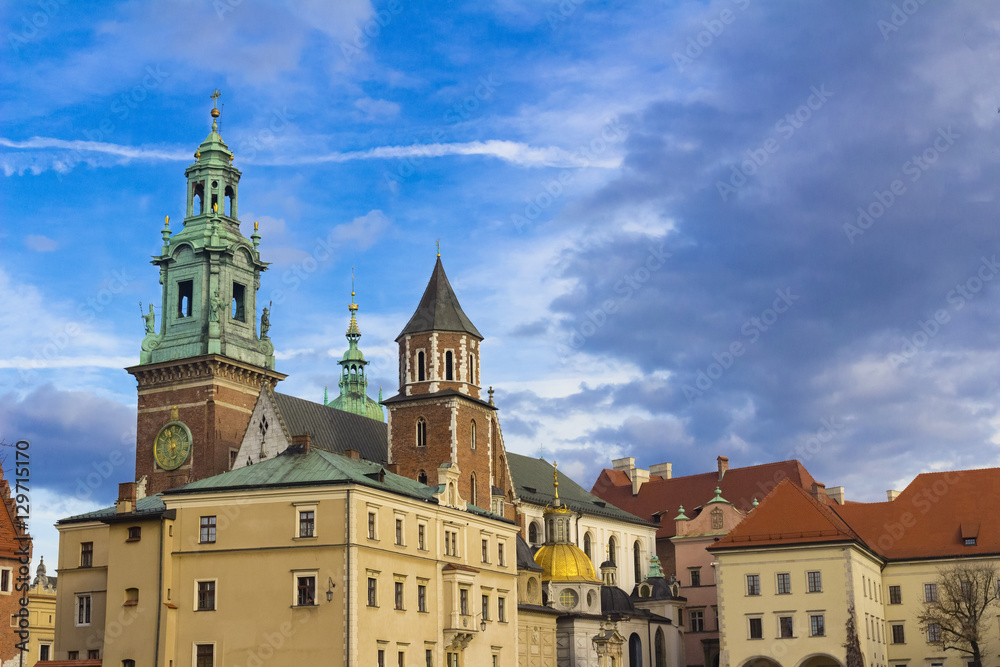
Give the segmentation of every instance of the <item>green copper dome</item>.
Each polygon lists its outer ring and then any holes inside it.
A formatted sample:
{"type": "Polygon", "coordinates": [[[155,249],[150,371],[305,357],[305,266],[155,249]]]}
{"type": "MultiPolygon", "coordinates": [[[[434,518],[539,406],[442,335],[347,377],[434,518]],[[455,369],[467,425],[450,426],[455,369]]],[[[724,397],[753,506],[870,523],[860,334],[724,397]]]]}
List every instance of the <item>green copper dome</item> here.
{"type": "Polygon", "coordinates": [[[331,401],[324,403],[329,407],[371,418],[381,422],[385,420],[382,406],[367,395],[368,381],[365,368],[368,363],[358,345],[361,334],[356,318],[358,307],[354,300],[355,294],[352,289],[352,302],[348,305],[351,316],[346,335],[349,346],[338,363],[341,368],[339,384],[340,394],[331,401]]]}

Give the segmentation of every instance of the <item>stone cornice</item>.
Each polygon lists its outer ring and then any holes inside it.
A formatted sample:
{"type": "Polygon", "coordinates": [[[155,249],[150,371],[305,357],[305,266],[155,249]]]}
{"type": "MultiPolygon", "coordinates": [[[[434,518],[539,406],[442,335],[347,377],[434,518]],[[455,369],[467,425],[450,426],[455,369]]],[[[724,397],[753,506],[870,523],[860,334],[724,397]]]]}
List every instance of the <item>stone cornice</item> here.
{"type": "Polygon", "coordinates": [[[139,388],[175,382],[222,377],[240,384],[259,388],[266,381],[271,388],[279,381],[285,379],[288,375],[214,354],[192,358],[132,366],[124,369],[135,377],[139,388]]]}

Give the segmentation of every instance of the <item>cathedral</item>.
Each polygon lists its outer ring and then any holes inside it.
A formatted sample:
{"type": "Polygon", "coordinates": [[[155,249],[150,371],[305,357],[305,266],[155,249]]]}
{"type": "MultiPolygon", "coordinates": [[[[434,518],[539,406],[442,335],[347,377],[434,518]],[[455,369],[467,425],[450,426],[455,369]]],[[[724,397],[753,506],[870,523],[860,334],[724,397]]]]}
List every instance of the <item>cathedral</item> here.
{"type": "Polygon", "coordinates": [[[186,170],[186,215],[179,230],[164,222],[160,252],[152,257],[162,284],[160,319],[150,305],[137,364],[126,369],[137,381],[138,405],[135,479],[121,484],[115,506],[61,520],[55,659],[132,666],[137,664],[192,665],[310,664],[475,667],[622,667],[683,665],[682,596],[660,570],[655,553],[657,523],[636,517],[588,493],[546,461],[507,453],[492,389],[480,377],[483,336],[463,310],[438,254],[418,306],[397,337],[400,387],[393,397],[370,398],[356,294],[352,291],[337,394],[317,403],[279,392],[268,308],[257,302],[264,262],[258,230],[245,238],[238,215],[239,169],[218,130],[219,109],[213,107],[211,130],[186,170]]]}

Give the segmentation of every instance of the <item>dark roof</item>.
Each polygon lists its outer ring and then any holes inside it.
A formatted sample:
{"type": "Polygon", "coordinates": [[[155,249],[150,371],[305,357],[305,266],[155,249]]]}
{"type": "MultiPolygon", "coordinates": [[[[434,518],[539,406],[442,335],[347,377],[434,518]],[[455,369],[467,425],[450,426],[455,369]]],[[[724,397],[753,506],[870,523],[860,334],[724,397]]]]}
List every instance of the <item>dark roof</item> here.
{"type": "Polygon", "coordinates": [[[743,512],[750,511],[754,500],[761,500],[785,478],[796,485],[810,491],[816,481],[797,459],[779,462],[738,468],[729,468],[720,481],[718,471],[686,476],[667,478],[651,475],[649,481],[642,484],[637,495],[632,495],[632,485],[626,473],[620,470],[604,469],[591,490],[594,494],[638,516],[649,518],[662,513],[663,517],[657,535],[658,540],[675,536],[675,524],[673,520],[682,504],[689,511],[706,503],[714,497],[716,487],[721,488],[722,495],[743,512]]]}
{"type": "Polygon", "coordinates": [[[431,331],[452,331],[469,333],[482,341],[482,336],[463,311],[445,273],[439,256],[436,262],[432,275],[418,306],[412,317],[397,337],[397,342],[403,335],[431,331]]]}
{"type": "Polygon", "coordinates": [[[383,422],[281,393],[273,392],[275,403],[290,436],[309,434],[311,446],[330,452],[343,453],[350,448],[358,451],[365,460],[387,463],[387,425],[383,422]]]}
{"type": "Polygon", "coordinates": [[[534,560],[532,550],[525,540],[521,536],[519,532],[516,538],[516,566],[519,571],[526,570],[540,572],[544,572],[544,568],[538,565],[534,560]]]}
{"type": "MultiPolygon", "coordinates": [[[[540,505],[548,505],[554,500],[553,485],[554,466],[548,461],[508,452],[508,464],[517,495],[521,500],[540,505]]],[[[622,510],[585,490],[570,478],[561,474],[559,478],[559,486],[560,500],[572,510],[642,525],[656,525],[656,524],[622,510]]]]}
{"type": "Polygon", "coordinates": [[[450,396],[457,396],[473,402],[484,408],[492,410],[498,410],[495,406],[486,401],[461,392],[455,389],[448,388],[436,392],[408,395],[401,393],[382,401],[382,405],[411,401],[431,399],[438,399],[450,396]]]}
{"type": "MultiPolygon", "coordinates": [[[[166,510],[160,494],[139,499],[136,503],[135,511],[122,515],[134,520],[149,517],[157,516],[166,510]]],[[[100,521],[118,516],[115,505],[90,512],[61,519],[56,523],[60,524],[93,521],[100,521]]]]}
{"type": "Polygon", "coordinates": [[[626,616],[630,617],[636,615],[636,609],[629,595],[623,590],[615,586],[610,586],[605,584],[601,586],[601,608],[602,614],[606,616],[619,617],[626,616]]]}

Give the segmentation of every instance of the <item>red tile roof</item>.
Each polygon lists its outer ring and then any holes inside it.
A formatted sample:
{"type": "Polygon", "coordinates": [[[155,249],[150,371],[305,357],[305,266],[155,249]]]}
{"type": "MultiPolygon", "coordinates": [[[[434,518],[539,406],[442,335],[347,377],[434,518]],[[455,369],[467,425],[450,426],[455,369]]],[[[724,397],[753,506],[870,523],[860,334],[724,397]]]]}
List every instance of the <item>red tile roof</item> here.
{"type": "Polygon", "coordinates": [[[1000,516],[1000,468],[919,474],[895,500],[877,503],[823,504],[785,480],[742,522],[711,549],[721,549],[838,541],[853,541],[866,547],[886,560],[906,560],[960,556],[1000,554],[1000,530],[995,518],[1000,516]],[[975,539],[975,544],[965,545],[965,538],[975,539]]]}
{"type": "Polygon", "coordinates": [[[616,506],[640,517],[650,519],[662,512],[662,521],[657,533],[658,540],[675,536],[674,518],[682,504],[689,516],[692,509],[704,504],[713,498],[717,486],[721,488],[722,496],[742,511],[749,511],[755,499],[760,501],[785,478],[796,485],[811,491],[815,480],[796,459],[740,468],[728,468],[720,482],[717,471],[702,474],[666,479],[654,475],[640,487],[638,495],[633,496],[631,482],[622,470],[603,469],[591,492],[616,506]]]}

